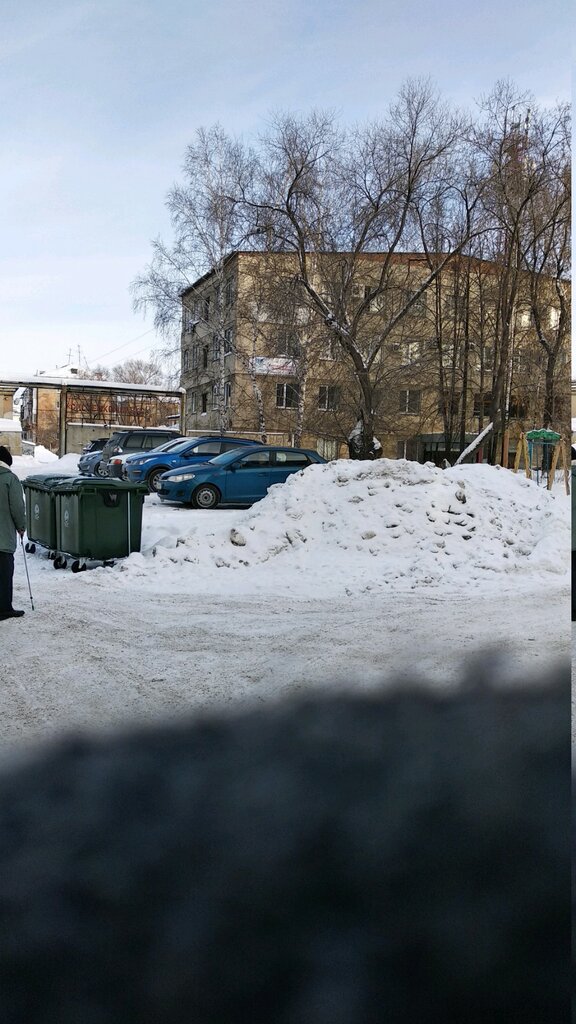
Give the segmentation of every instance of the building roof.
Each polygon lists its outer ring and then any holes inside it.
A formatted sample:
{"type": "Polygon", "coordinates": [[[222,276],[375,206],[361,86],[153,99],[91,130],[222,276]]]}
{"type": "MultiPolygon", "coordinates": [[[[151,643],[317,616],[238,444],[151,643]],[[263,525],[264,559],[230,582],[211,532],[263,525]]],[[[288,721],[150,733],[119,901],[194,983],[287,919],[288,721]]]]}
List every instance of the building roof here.
{"type": "Polygon", "coordinates": [[[39,388],[60,388],[65,387],[70,390],[87,391],[97,391],[132,392],[146,394],[155,394],[179,397],[186,391],[180,387],[172,389],[154,385],[129,383],[114,381],[81,379],[75,376],[49,376],[45,374],[30,376],[4,376],[0,378],[0,388],[12,387],[39,388]]]}
{"type": "MultiPolygon", "coordinates": [[[[427,253],[415,251],[405,252],[396,251],[391,254],[391,260],[397,264],[416,262],[423,262],[429,259],[438,258],[442,260],[448,257],[448,262],[466,261],[469,265],[479,268],[483,267],[488,271],[499,265],[495,261],[462,252],[448,253],[427,253]]],[[[297,254],[295,250],[276,251],[272,250],[252,249],[254,250],[233,250],[222,259],[222,268],[226,267],[233,259],[240,256],[261,257],[272,256],[279,257],[283,256],[295,258],[297,254]]],[[[316,255],[321,256],[345,257],[352,256],[359,261],[379,263],[390,254],[385,251],[363,251],[356,253],[343,250],[336,250],[332,252],[318,251],[316,255]]],[[[185,288],[179,292],[182,299],[188,294],[195,291],[215,274],[215,269],[211,268],[185,288]]],[[[309,257],[316,254],[310,251],[309,257]]]]}

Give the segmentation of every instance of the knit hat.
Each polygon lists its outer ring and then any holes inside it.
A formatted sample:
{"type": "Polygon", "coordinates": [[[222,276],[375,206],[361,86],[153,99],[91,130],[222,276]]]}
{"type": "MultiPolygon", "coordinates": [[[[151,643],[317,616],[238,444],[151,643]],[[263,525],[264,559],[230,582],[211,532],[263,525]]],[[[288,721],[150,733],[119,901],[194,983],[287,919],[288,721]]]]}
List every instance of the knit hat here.
{"type": "Polygon", "coordinates": [[[11,467],[13,461],[12,456],[8,448],[4,446],[0,445],[0,462],[2,462],[11,467]]]}

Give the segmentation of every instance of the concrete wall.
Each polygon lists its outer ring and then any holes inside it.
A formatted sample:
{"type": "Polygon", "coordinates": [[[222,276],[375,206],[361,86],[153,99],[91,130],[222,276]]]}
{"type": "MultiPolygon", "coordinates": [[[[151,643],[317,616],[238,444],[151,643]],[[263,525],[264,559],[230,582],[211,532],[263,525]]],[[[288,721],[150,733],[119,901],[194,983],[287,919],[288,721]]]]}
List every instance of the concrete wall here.
{"type": "Polygon", "coordinates": [[[17,430],[3,429],[1,424],[0,426],[0,444],[8,448],[12,455],[21,455],[22,451],[21,432],[17,423],[14,420],[17,430]]]}

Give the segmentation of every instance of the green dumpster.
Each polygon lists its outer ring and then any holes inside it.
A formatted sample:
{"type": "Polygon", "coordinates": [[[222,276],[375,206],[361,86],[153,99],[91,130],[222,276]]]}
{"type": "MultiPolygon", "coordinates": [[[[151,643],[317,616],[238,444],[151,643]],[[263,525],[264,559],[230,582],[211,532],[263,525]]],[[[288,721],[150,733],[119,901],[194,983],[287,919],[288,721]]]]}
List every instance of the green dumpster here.
{"type": "Polygon", "coordinates": [[[76,477],[62,480],[55,486],[57,551],[79,558],[102,560],[126,556],[132,552],[140,550],[142,517],[144,498],[148,491],[147,485],[135,484],[115,479],[76,477]]]}
{"type": "Polygon", "coordinates": [[[51,550],[55,550],[57,544],[55,496],[53,487],[67,478],[61,475],[39,474],[25,478],[23,483],[26,505],[26,531],[28,540],[39,544],[51,550]]]}

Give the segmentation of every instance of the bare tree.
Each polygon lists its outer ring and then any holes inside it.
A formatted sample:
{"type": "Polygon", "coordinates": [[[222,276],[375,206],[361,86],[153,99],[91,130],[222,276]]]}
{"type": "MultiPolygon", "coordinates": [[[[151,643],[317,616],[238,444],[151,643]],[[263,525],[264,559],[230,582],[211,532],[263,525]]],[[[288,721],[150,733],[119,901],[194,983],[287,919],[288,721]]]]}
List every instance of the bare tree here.
{"type": "Polygon", "coordinates": [[[350,456],[364,459],[374,455],[374,366],[380,359],[383,346],[452,257],[463,249],[473,233],[477,192],[473,181],[455,175],[457,153],[464,144],[465,122],[441,103],[429,82],[407,82],[383,123],[347,131],[338,129],[333,115],[316,113],[304,118],[278,114],[259,152],[258,171],[243,194],[246,209],[251,212],[254,231],[260,231],[266,250],[295,253],[297,261],[296,279],[304,299],[337,342],[351,366],[358,389],[357,425],[351,436],[350,456]],[[455,210],[452,223],[457,226],[435,265],[397,305],[387,304],[396,271],[395,254],[420,242],[427,229],[428,213],[439,196],[455,210]],[[366,279],[366,255],[378,251],[385,255],[378,265],[375,261],[368,286],[360,293],[357,286],[366,279]]]}
{"type": "MultiPolygon", "coordinates": [[[[531,275],[532,313],[537,329],[546,276],[556,276],[560,285],[567,265],[563,257],[555,266],[550,246],[557,249],[568,226],[568,202],[565,181],[568,142],[566,110],[544,111],[538,108],[529,94],[519,92],[513,84],[504,81],[498,83],[490,95],[483,99],[481,106],[483,117],[475,132],[475,140],[487,185],[482,196],[487,227],[492,236],[493,258],[499,270],[496,303],[496,349],[492,389],[491,416],[496,426],[491,441],[491,461],[507,462],[508,424],[514,368],[518,311],[526,296],[526,270],[531,275]],[[557,212],[551,216],[557,224],[550,234],[551,205],[557,212]]],[[[548,355],[548,391],[550,396],[558,352],[541,330],[542,343],[548,355]]],[[[566,320],[557,340],[561,346],[566,336],[566,320]]],[[[549,407],[543,411],[548,419],[552,416],[549,407]]]]}
{"type": "Polygon", "coordinates": [[[182,184],[173,186],[167,198],[174,234],[174,243],[153,242],[153,261],[133,285],[135,308],[153,308],[155,325],[182,353],[182,383],[213,386],[220,431],[228,429],[231,354],[257,409],[258,431],[264,436],[274,360],[283,357],[290,370],[291,408],[285,411],[296,441],[311,429],[310,372],[326,348],[338,353],[330,382],[320,384],[318,420],[347,439],[351,457],[368,459],[379,452],[375,431],[395,427],[399,411],[430,424],[441,415],[446,452],[465,450],[470,419],[495,421],[489,459],[506,459],[508,426],[518,389],[526,386],[518,368],[520,304],[528,300],[533,329],[544,358],[543,414],[546,423],[557,416],[557,388],[569,324],[568,261],[569,218],[567,113],[541,112],[509,83],[500,83],[481,103],[477,124],[443,103],[429,81],[409,80],[379,122],[345,129],[329,111],[305,115],[275,114],[255,150],[226,135],[220,127],[199,130],[187,152],[182,184]],[[242,345],[230,331],[230,255],[241,251],[266,257],[255,262],[254,278],[235,315],[242,328],[242,345]],[[435,396],[418,412],[408,393],[417,378],[435,396]],[[211,350],[210,366],[186,360],[198,344],[211,350]],[[416,331],[420,331],[418,357],[413,356],[416,331]],[[269,377],[261,368],[268,359],[269,377]]]}
{"type": "Polygon", "coordinates": [[[544,358],[545,383],[540,419],[545,428],[557,423],[560,416],[567,418],[569,397],[568,390],[569,374],[566,367],[571,317],[570,289],[571,251],[571,181],[570,158],[570,120],[568,106],[562,106],[540,118],[535,127],[541,149],[547,151],[550,167],[545,189],[530,198],[528,243],[523,252],[524,263],[529,279],[529,305],[531,317],[544,358]]]}

